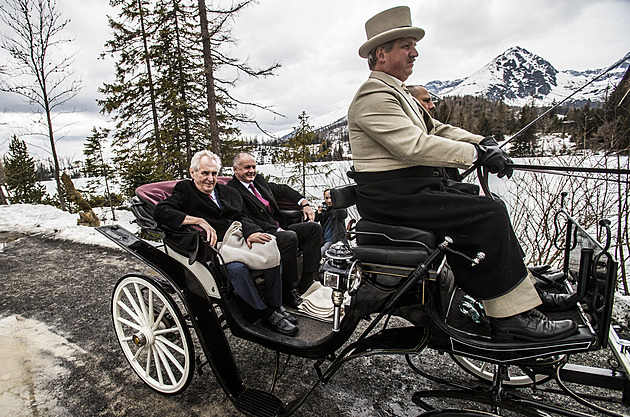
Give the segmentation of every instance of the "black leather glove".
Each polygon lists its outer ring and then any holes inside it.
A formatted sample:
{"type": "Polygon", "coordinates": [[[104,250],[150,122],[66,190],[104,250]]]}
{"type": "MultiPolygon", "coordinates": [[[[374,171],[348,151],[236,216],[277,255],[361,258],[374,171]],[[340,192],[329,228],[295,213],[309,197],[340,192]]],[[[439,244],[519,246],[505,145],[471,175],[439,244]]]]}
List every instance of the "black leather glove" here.
{"type": "Polygon", "coordinates": [[[495,140],[493,136],[486,136],[479,144],[479,145],[488,146],[494,146],[498,147],[499,146],[497,141],[495,140]]]}
{"type": "Polygon", "coordinates": [[[483,139],[480,143],[476,145],[478,152],[477,164],[488,168],[489,172],[497,174],[499,178],[506,176],[510,179],[514,171],[506,165],[514,163],[509,157],[509,155],[499,147],[497,142],[491,135],[483,139]]]}

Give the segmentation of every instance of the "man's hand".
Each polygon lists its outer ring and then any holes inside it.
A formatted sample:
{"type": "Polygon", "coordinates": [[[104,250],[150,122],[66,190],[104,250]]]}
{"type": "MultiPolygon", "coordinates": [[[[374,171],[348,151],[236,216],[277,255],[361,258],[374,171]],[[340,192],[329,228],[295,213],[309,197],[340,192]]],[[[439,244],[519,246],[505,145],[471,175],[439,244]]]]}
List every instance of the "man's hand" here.
{"type": "Polygon", "coordinates": [[[479,145],[486,146],[494,146],[498,147],[499,145],[497,141],[495,140],[493,136],[487,136],[479,142],[479,145]]]}
{"type": "Polygon", "coordinates": [[[216,232],[209,224],[205,219],[197,217],[187,215],[181,225],[196,225],[202,228],[206,233],[207,240],[211,246],[215,246],[217,241],[217,236],[216,232]]]}
{"type": "Polygon", "coordinates": [[[255,232],[248,236],[246,240],[247,245],[251,250],[252,244],[253,243],[261,243],[263,244],[272,240],[272,238],[269,234],[261,232],[255,232]]]}
{"type": "Polygon", "coordinates": [[[310,222],[314,221],[315,217],[315,214],[313,210],[310,206],[311,205],[302,205],[303,217],[304,215],[303,219],[306,220],[310,222]]]}
{"type": "Polygon", "coordinates": [[[477,146],[478,153],[477,164],[488,168],[489,172],[497,174],[499,178],[506,176],[510,179],[514,171],[506,164],[512,164],[513,162],[509,157],[508,153],[502,150],[492,136],[490,136],[483,139],[477,146]]]}

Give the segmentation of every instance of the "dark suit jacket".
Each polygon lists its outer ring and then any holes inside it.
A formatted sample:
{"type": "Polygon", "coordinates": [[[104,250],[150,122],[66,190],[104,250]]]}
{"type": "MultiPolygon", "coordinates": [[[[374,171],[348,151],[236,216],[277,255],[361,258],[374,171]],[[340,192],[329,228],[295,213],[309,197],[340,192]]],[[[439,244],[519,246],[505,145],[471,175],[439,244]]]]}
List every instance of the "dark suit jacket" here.
{"type": "Polygon", "coordinates": [[[290,223],[288,219],[281,213],[277,200],[281,198],[297,204],[304,196],[287,185],[283,184],[269,183],[262,176],[257,175],[254,180],[254,184],[256,188],[262,196],[270,202],[271,212],[235,177],[230,180],[227,185],[237,190],[242,196],[246,212],[251,219],[266,232],[271,233],[276,231],[278,227],[276,221],[278,222],[281,228],[286,229],[290,223]]]}
{"type": "Polygon", "coordinates": [[[243,201],[239,193],[228,187],[218,184],[215,189],[222,207],[218,207],[210,197],[197,189],[192,180],[188,179],[181,181],[174,186],[172,195],[159,203],[155,208],[154,217],[158,224],[178,231],[186,215],[204,218],[216,231],[218,240],[222,240],[226,231],[233,221],[240,221],[243,226],[243,234],[246,238],[251,234],[263,230],[245,215],[243,201]]]}

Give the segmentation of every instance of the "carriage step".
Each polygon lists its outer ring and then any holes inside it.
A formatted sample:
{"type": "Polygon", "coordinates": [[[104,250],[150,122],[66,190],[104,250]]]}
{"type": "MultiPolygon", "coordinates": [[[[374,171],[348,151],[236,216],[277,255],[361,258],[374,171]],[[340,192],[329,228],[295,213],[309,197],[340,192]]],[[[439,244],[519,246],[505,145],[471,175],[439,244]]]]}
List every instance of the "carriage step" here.
{"type": "Polygon", "coordinates": [[[397,353],[404,354],[416,352],[423,348],[426,342],[427,329],[419,326],[418,327],[393,328],[385,329],[377,333],[366,338],[361,342],[357,343],[353,355],[364,353],[373,353],[379,351],[385,353],[397,353]]]}
{"type": "Polygon", "coordinates": [[[235,405],[238,410],[249,415],[259,417],[270,417],[277,416],[280,411],[283,410],[283,402],[275,396],[267,392],[254,389],[246,389],[243,393],[236,398],[235,405]]]}

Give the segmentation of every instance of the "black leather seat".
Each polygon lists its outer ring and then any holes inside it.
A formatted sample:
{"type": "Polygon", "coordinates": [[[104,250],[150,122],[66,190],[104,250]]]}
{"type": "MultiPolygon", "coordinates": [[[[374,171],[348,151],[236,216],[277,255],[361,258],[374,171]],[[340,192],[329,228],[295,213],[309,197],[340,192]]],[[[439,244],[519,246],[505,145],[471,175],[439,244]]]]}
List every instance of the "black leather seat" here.
{"type": "Polygon", "coordinates": [[[353,250],[356,256],[363,262],[407,266],[415,266],[425,261],[429,254],[429,249],[435,248],[435,238],[432,232],[407,227],[382,224],[361,219],[357,224],[356,230],[357,234],[357,245],[353,250]]]}
{"type": "MultiPolygon", "coordinates": [[[[356,226],[356,236],[357,246],[352,249],[354,253],[363,263],[371,263],[406,266],[415,266],[427,259],[430,250],[435,248],[435,237],[432,232],[408,227],[379,223],[361,219],[356,226]]],[[[348,208],[356,203],[356,185],[352,184],[332,189],[331,196],[333,208],[348,208]]]]}

